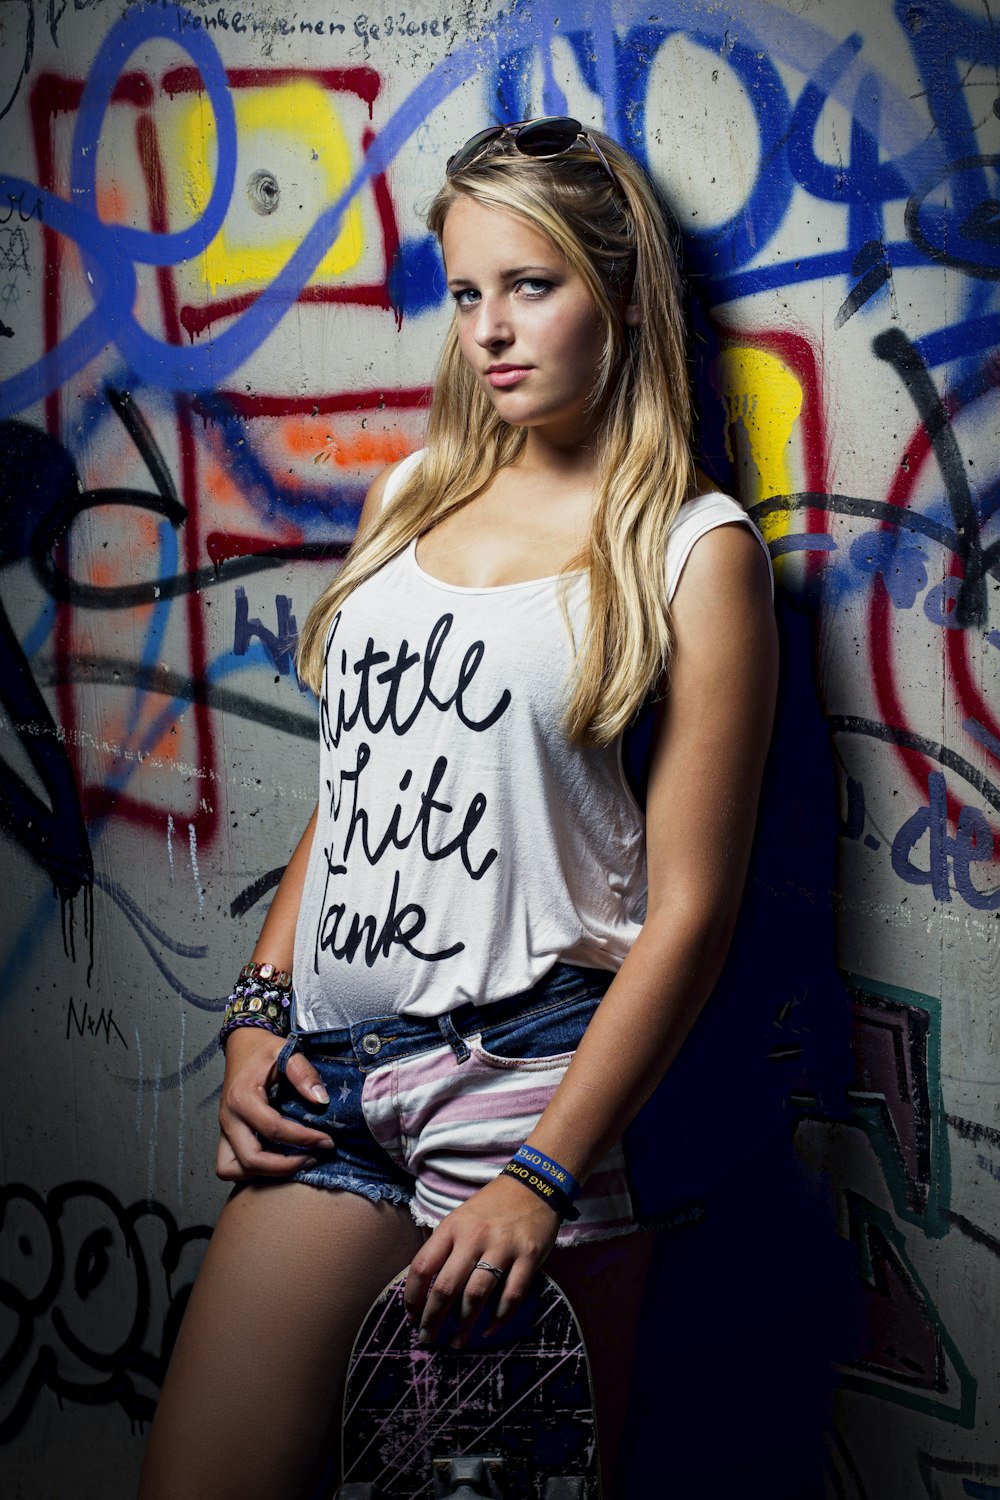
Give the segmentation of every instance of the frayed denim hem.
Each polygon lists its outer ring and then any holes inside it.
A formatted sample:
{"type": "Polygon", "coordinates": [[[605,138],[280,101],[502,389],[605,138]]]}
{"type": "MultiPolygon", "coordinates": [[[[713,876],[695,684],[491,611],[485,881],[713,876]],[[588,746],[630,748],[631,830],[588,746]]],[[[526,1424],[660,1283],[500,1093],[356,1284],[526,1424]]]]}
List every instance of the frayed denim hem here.
{"type": "Polygon", "coordinates": [[[402,1187],[388,1183],[373,1183],[356,1176],[348,1176],[332,1181],[328,1173],[318,1170],[306,1169],[295,1174],[288,1180],[329,1191],[345,1191],[361,1196],[374,1203],[386,1201],[400,1207],[410,1207],[412,1203],[412,1194],[402,1187]]]}
{"type": "MultiPolygon", "coordinates": [[[[620,1222],[610,1225],[595,1224],[582,1226],[575,1223],[564,1225],[560,1228],[555,1244],[555,1249],[569,1249],[625,1236],[660,1226],[648,1223],[620,1222]]],[[[411,1201],[410,1208],[411,1216],[418,1227],[433,1232],[443,1220],[434,1219],[419,1211],[411,1201]]]]}
{"type": "MultiPolygon", "coordinates": [[[[555,1248],[566,1249],[623,1237],[633,1234],[672,1230],[700,1223],[707,1215],[701,1205],[692,1205],[679,1212],[646,1218],[636,1221],[620,1221],[610,1224],[588,1224],[570,1223],[562,1225],[557,1236],[555,1248]]],[[[443,1221],[429,1216],[417,1207],[414,1198],[409,1203],[411,1215],[417,1227],[433,1232],[443,1221]]]]}
{"type": "Polygon", "coordinates": [[[576,1223],[565,1224],[560,1230],[556,1242],[556,1248],[572,1248],[576,1246],[629,1235],[635,1233],[670,1232],[698,1225],[708,1217],[704,1204],[692,1203],[679,1210],[675,1210],[661,1214],[641,1217],[633,1221],[620,1221],[616,1224],[606,1225],[583,1225],[576,1223]]]}
{"type": "Polygon", "coordinates": [[[417,1227],[432,1232],[438,1227],[442,1220],[429,1217],[418,1209],[415,1198],[410,1198],[409,1206],[412,1219],[417,1227]]]}

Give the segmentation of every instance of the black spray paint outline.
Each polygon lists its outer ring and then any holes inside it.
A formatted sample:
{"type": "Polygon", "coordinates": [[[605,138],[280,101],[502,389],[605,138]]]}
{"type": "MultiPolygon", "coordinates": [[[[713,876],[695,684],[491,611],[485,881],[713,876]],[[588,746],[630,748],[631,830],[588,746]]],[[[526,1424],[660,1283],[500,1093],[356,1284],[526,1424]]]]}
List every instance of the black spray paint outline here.
{"type": "MultiPolygon", "coordinates": [[[[20,69],[13,85],[9,98],[0,110],[0,121],[9,112],[18,96],[21,85],[28,75],[33,57],[35,34],[35,7],[34,0],[23,0],[26,12],[26,22],[24,54],[20,69]]],[[[13,0],[5,0],[9,5],[13,0]]]]}
{"type": "Polygon", "coordinates": [[[925,362],[910,339],[900,329],[887,329],[873,338],[872,349],[876,357],[890,364],[906,387],[930,442],[941,474],[956,530],[963,573],[955,608],[956,623],[962,627],[982,628],[988,616],[988,602],[985,581],[985,557],[982,549],[979,520],[973,502],[967,474],[950,416],[925,362]]]}
{"type": "Polygon", "coordinates": [[[317,732],[316,717],[271,706],[249,695],[158,665],[143,665],[124,658],[100,656],[59,668],[54,665],[39,672],[39,679],[46,685],[80,684],[84,683],[132,687],[197,704],[308,740],[314,739],[317,732]]]}
{"type": "Polygon", "coordinates": [[[0,1278],[0,1305],[8,1309],[16,1328],[0,1362],[0,1389],[12,1380],[32,1350],[37,1320],[48,1315],[53,1329],[71,1354],[100,1377],[90,1385],[60,1374],[58,1350],[42,1342],[7,1413],[0,1420],[0,1445],[14,1438],[25,1424],[40,1392],[48,1387],[60,1401],[67,1399],[90,1406],[117,1403],[133,1423],[151,1420],[157,1402],[136,1388],[136,1375],[160,1387],[190,1290],[189,1282],[175,1290],[170,1283],[189,1244],[210,1238],[211,1226],[198,1224],[182,1230],[166,1206],[150,1198],[124,1206],[108,1188],[92,1180],[81,1179],[61,1184],[44,1197],[24,1182],[0,1187],[0,1228],[12,1199],[21,1199],[39,1216],[48,1231],[52,1265],[40,1289],[31,1296],[9,1280],[0,1278]],[[93,1347],[73,1331],[56,1299],[68,1282],[76,1299],[84,1302],[112,1269],[108,1256],[111,1233],[103,1222],[95,1225],[78,1246],[75,1265],[69,1266],[59,1220],[71,1200],[93,1198],[113,1219],[135,1278],[136,1311],[128,1332],[113,1351],[93,1347]],[[159,1263],[169,1301],[158,1333],[159,1349],[151,1353],[142,1347],[150,1331],[151,1293],[154,1266],[147,1264],[137,1226],[144,1217],[159,1220],[167,1232],[159,1263]]]}

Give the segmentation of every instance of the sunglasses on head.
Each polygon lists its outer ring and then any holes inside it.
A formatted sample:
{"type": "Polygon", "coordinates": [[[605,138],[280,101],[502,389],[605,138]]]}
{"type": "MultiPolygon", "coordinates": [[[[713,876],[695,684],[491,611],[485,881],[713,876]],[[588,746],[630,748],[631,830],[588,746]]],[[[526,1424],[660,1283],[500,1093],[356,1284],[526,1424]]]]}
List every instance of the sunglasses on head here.
{"type": "Polygon", "coordinates": [[[472,136],[447,162],[446,175],[450,177],[467,168],[484,156],[494,143],[508,138],[522,155],[538,159],[551,159],[570,152],[578,140],[583,140],[592,150],[612,185],[618,187],[617,178],[596,141],[577,119],[570,117],[540,117],[535,119],[488,127],[472,136]]]}

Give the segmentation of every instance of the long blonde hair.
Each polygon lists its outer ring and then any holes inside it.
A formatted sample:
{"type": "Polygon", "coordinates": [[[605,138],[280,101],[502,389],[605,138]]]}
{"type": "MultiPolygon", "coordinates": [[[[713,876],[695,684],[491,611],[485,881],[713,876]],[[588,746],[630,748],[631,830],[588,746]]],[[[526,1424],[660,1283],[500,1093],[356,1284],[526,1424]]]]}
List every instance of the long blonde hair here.
{"type": "MultiPolygon", "coordinates": [[[[566,732],[575,743],[608,744],[625,729],[670,662],[671,634],[665,582],[667,533],[694,480],[689,438],[690,403],[680,282],[661,203],[641,167],[609,138],[591,131],[613,170],[618,184],[613,186],[592,152],[581,148],[545,160],[523,156],[504,141],[445,182],[429,209],[428,226],[440,240],[448,210],[460,195],[515,216],[546,235],[585,282],[606,324],[605,348],[591,406],[600,412],[598,474],[589,539],[576,565],[589,572],[589,621],[576,655],[565,719],[566,732]],[[636,307],[638,322],[625,321],[629,306],[636,307]]],[[[423,459],[355,545],[337,576],[313,606],[301,634],[298,673],[318,694],[322,683],[325,636],[348,594],[435,522],[468,502],[520,454],[526,433],[503,422],[462,356],[454,323],[445,340],[434,388],[423,459]]]]}

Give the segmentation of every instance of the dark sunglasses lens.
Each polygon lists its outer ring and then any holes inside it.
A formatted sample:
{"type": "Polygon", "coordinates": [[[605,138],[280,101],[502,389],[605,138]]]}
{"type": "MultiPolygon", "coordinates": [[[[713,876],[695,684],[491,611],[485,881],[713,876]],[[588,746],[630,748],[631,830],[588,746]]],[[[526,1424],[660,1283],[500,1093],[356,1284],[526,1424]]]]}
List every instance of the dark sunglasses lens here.
{"type": "Polygon", "coordinates": [[[532,122],[522,127],[517,133],[515,142],[518,150],[527,155],[541,157],[559,154],[568,150],[582,131],[582,127],[577,120],[567,117],[553,117],[532,122]]]}
{"type": "Polygon", "coordinates": [[[480,131],[468,140],[448,161],[446,170],[450,173],[456,173],[460,171],[471,162],[486,144],[503,134],[505,127],[501,126],[493,126],[480,131]]]}

